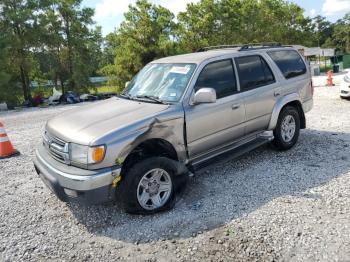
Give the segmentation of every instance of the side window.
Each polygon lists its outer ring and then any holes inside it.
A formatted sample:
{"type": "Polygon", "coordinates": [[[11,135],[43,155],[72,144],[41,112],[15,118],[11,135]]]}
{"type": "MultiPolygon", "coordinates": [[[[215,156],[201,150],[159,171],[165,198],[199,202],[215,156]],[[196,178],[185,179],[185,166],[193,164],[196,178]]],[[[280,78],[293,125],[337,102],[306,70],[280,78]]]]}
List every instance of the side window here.
{"type": "Polygon", "coordinates": [[[275,82],[274,76],[270,68],[265,60],[261,56],[257,55],[251,55],[253,56],[239,57],[235,58],[236,63],[239,76],[241,91],[245,91],[253,89],[259,87],[271,84],[275,82]]]}
{"type": "Polygon", "coordinates": [[[227,59],[229,60],[224,60],[216,62],[211,63],[205,66],[199,76],[195,86],[196,91],[202,88],[208,87],[212,88],[216,90],[217,98],[222,98],[233,94],[237,92],[236,80],[233,68],[232,59],[227,59]]]}
{"type": "Polygon", "coordinates": [[[268,52],[269,55],[279,68],[286,79],[292,78],[301,75],[305,74],[307,70],[304,62],[300,55],[297,51],[291,50],[283,50],[279,51],[272,51],[268,52]]]}

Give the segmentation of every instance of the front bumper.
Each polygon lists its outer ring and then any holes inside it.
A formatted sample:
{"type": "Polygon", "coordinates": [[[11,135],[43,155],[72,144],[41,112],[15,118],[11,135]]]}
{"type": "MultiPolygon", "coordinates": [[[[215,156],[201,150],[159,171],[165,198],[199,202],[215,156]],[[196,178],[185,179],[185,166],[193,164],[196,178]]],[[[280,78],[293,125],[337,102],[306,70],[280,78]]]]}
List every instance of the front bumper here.
{"type": "Polygon", "coordinates": [[[120,176],[120,168],[117,167],[107,168],[96,170],[86,170],[71,166],[68,166],[53,159],[48,155],[43,147],[40,147],[36,152],[36,159],[34,160],[34,164],[36,171],[42,180],[51,191],[62,201],[66,202],[71,201],[75,201],[88,204],[94,204],[106,202],[113,200],[115,197],[115,188],[112,187],[113,180],[120,176]]]}

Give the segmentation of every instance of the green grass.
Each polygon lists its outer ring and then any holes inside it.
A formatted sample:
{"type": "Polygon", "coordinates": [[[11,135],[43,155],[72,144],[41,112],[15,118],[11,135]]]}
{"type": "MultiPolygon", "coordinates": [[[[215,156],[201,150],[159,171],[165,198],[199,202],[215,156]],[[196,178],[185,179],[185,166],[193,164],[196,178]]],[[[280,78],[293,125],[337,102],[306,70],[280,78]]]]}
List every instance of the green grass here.
{"type": "Polygon", "coordinates": [[[120,93],[121,89],[116,86],[112,86],[105,85],[101,86],[92,88],[90,88],[90,92],[93,93],[104,93],[109,92],[120,93]]]}
{"type": "Polygon", "coordinates": [[[39,87],[32,88],[31,91],[32,96],[39,95],[42,97],[50,97],[52,94],[52,88],[42,87],[39,86],[39,87]]]}

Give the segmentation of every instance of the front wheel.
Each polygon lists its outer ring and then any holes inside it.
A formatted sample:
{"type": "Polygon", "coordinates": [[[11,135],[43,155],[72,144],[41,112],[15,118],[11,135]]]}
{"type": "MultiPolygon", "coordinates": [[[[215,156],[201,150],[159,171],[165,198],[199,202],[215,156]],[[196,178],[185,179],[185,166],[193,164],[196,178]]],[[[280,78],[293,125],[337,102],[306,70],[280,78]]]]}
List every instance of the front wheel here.
{"type": "Polygon", "coordinates": [[[153,157],[144,160],[136,164],[127,171],[120,185],[120,195],[122,203],[126,212],[136,214],[151,214],[169,209],[173,207],[175,203],[175,182],[176,167],[173,161],[164,157],[153,157]]]}
{"type": "Polygon", "coordinates": [[[293,147],[297,141],[299,136],[300,130],[300,117],[298,111],[295,107],[287,106],[281,112],[278,119],[276,127],[274,131],[274,137],[273,143],[277,149],[282,150],[287,150],[293,147]]]}

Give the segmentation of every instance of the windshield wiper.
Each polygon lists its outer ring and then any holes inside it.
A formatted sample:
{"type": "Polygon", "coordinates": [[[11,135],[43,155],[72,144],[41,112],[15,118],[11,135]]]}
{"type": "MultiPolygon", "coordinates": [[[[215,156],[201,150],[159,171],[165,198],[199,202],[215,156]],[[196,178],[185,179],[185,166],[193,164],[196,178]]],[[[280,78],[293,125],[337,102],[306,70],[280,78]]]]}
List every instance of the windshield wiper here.
{"type": "Polygon", "coordinates": [[[147,99],[160,104],[170,104],[166,102],[162,100],[161,100],[157,97],[156,96],[144,95],[137,95],[136,98],[147,99]]]}
{"type": "Polygon", "coordinates": [[[126,93],[120,93],[119,96],[120,96],[127,99],[132,100],[133,100],[133,97],[126,93]]]}

